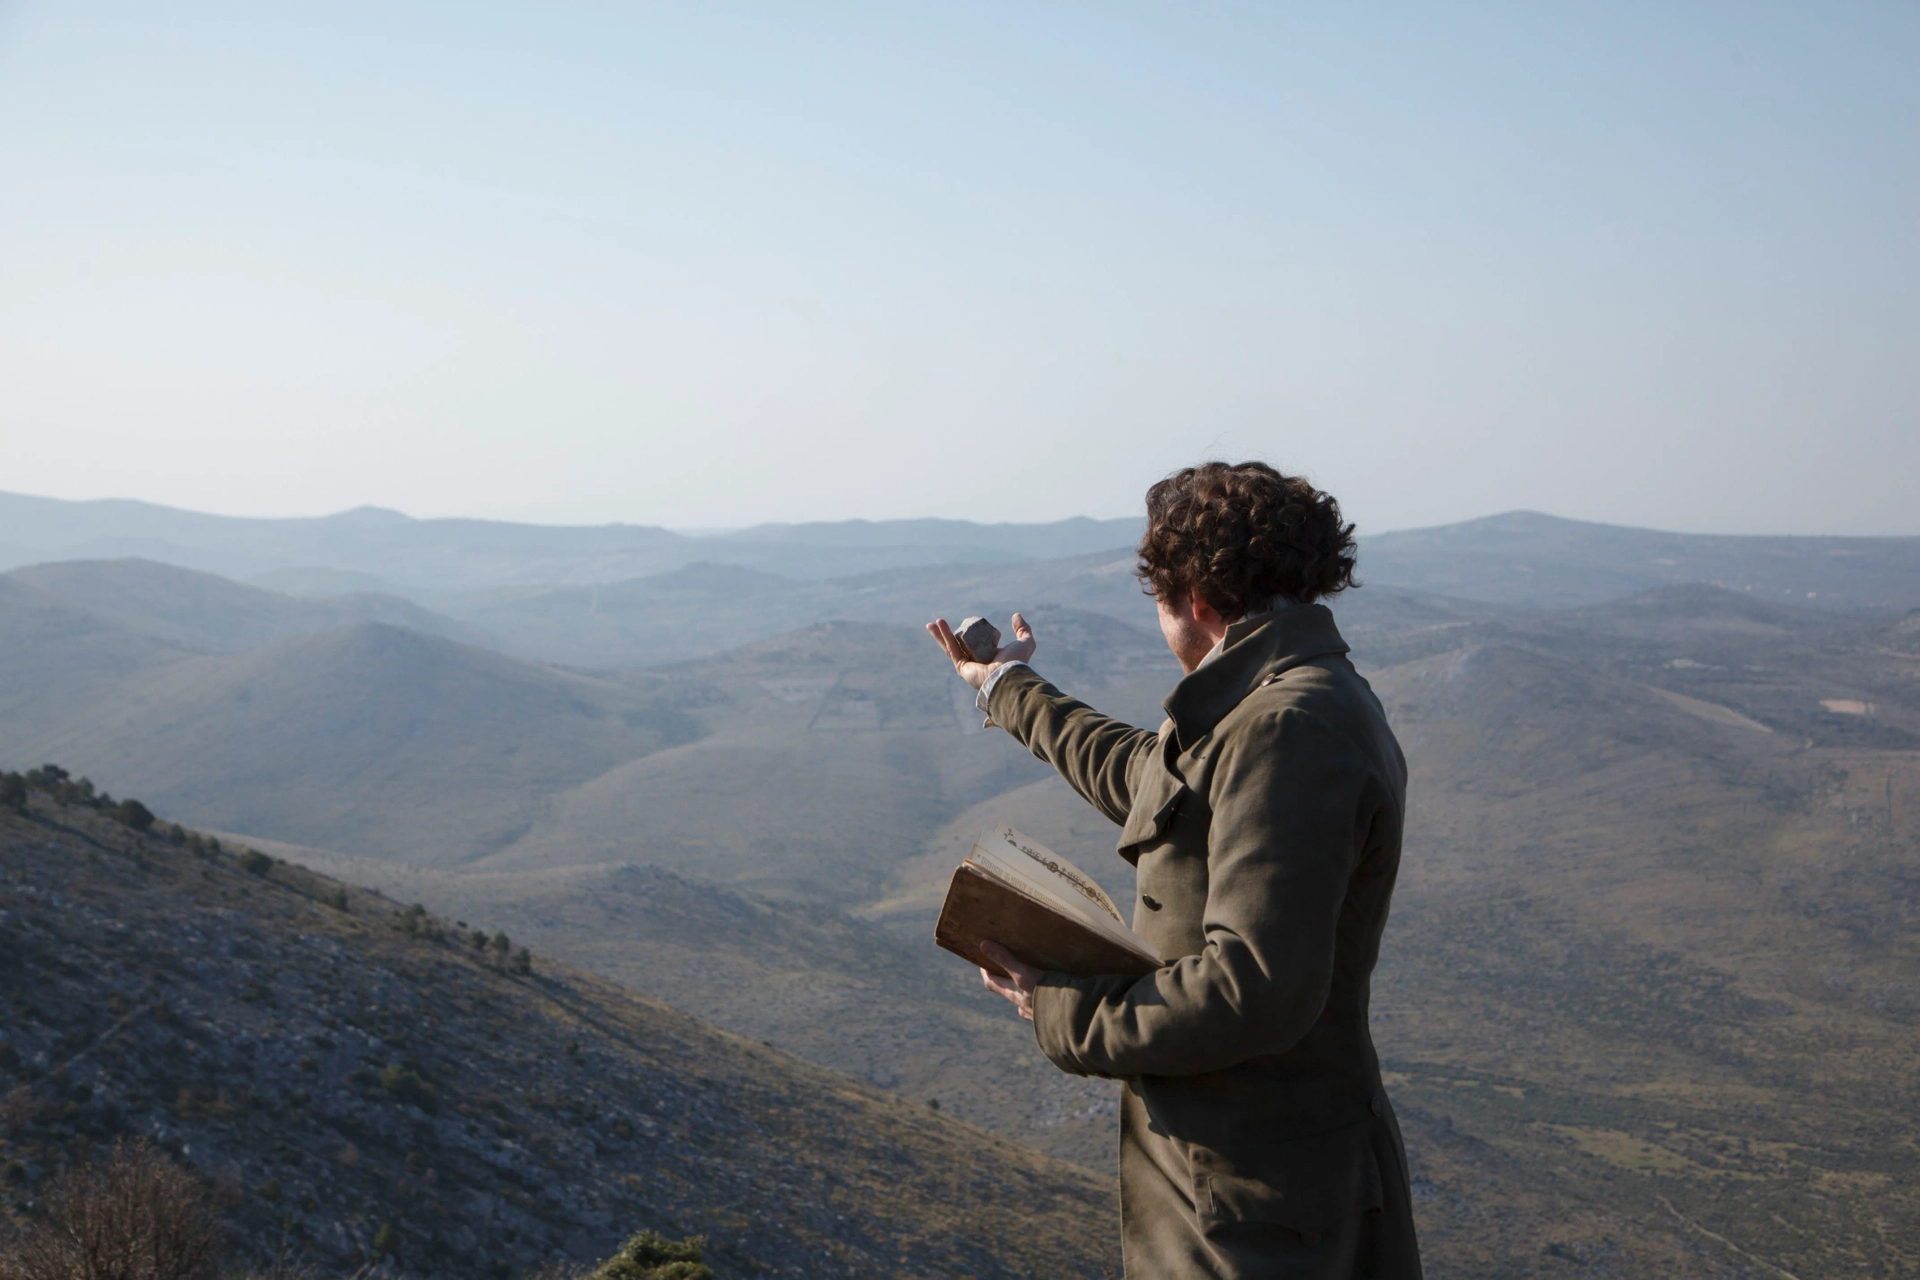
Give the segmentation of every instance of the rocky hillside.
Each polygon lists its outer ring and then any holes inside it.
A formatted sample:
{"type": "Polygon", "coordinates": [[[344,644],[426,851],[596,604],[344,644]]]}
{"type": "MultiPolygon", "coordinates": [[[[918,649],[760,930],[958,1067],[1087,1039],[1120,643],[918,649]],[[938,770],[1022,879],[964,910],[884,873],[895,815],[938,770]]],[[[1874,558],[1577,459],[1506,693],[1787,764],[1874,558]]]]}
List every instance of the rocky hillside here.
{"type": "Polygon", "coordinates": [[[327,1275],[383,1258],[407,1274],[509,1277],[553,1259],[594,1260],[642,1227],[708,1236],[708,1256],[722,1276],[1098,1276],[1115,1271],[1111,1186],[1095,1176],[701,1022],[472,930],[253,852],[126,825],[143,817],[35,792],[0,815],[0,1212],[21,1214],[49,1175],[122,1133],[146,1133],[232,1192],[235,1230],[251,1261],[290,1260],[327,1275]]]}

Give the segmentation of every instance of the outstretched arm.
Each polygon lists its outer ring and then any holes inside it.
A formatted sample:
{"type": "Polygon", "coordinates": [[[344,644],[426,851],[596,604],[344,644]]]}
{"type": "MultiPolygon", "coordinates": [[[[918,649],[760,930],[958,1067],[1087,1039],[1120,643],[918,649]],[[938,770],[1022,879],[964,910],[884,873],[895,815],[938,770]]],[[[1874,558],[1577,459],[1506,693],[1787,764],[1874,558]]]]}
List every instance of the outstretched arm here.
{"type": "Polygon", "coordinates": [[[1130,808],[1136,751],[1156,735],[1105,715],[1066,695],[1027,668],[1005,670],[1007,662],[1025,663],[1037,647],[1034,634],[1020,613],[1012,616],[1014,642],[1000,647],[989,662],[977,662],[943,619],[927,624],[927,629],[954,664],[956,674],[977,690],[999,670],[991,695],[990,717],[1037,756],[1053,766],[1078,793],[1116,823],[1124,823],[1130,808]]]}

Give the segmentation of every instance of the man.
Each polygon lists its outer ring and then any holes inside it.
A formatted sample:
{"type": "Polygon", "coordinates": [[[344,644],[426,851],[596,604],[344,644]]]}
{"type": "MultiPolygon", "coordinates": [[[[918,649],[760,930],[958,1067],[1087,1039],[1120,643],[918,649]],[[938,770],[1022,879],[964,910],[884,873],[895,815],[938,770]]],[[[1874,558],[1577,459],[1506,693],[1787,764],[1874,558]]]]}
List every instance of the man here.
{"type": "Polygon", "coordinates": [[[977,663],[943,620],[928,626],[991,719],[1047,762],[1085,799],[1122,827],[1118,852],[1138,869],[1134,929],[1168,961],[1152,975],[1079,977],[1036,970],[1002,947],[989,952],[1006,973],[981,976],[1033,1023],[1040,1048],[1061,1070],[1122,1080],[1120,1178],[1125,1273],[1136,1280],[1420,1277],[1402,1138],[1383,1089],[1368,1027],[1369,987],[1400,858],[1405,764],[1378,701],[1354,668],[1323,599],[1353,584],[1354,541],[1332,497],[1258,462],[1188,468],[1151,487],[1137,570],[1157,604],[1162,632],[1185,674],[1164,703],[1168,718],[1156,733],[1122,724],[1063,694],[1028,667],[1036,639],[1017,613],[1011,642],[977,663]]]}

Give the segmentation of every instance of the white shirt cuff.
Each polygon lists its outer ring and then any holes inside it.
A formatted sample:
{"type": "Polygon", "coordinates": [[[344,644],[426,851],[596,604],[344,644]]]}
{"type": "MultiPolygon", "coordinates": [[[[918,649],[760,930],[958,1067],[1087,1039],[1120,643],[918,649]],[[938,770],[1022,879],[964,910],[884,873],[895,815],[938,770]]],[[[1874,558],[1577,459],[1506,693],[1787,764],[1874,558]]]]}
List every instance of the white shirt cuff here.
{"type": "Polygon", "coordinates": [[[991,693],[1004,674],[1015,667],[1025,667],[1029,665],[1021,660],[1013,660],[996,664],[992,667],[977,694],[975,704],[977,710],[986,712],[991,693]]]}

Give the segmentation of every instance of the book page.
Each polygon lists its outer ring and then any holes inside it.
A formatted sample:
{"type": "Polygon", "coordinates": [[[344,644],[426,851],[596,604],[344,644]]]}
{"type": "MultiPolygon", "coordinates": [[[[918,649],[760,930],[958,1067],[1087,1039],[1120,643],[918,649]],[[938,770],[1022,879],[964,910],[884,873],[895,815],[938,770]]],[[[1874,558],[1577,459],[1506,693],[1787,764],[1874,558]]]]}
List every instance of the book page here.
{"type": "Polygon", "coordinates": [[[1142,951],[1148,950],[1124,921],[1111,899],[1091,878],[1067,860],[1008,826],[985,831],[973,848],[971,860],[989,872],[1028,891],[1108,935],[1142,951]]]}

